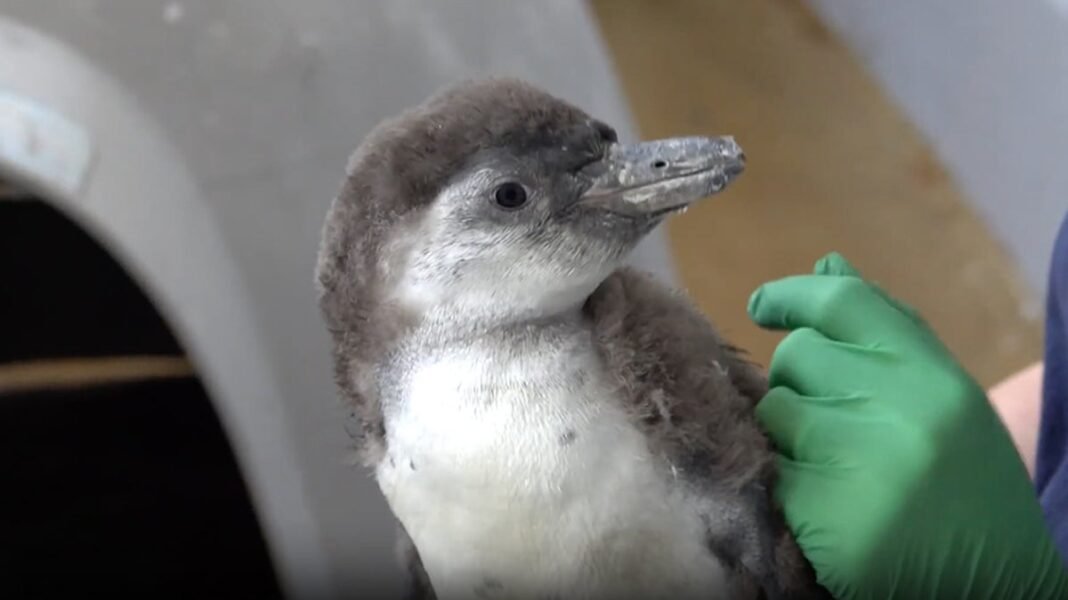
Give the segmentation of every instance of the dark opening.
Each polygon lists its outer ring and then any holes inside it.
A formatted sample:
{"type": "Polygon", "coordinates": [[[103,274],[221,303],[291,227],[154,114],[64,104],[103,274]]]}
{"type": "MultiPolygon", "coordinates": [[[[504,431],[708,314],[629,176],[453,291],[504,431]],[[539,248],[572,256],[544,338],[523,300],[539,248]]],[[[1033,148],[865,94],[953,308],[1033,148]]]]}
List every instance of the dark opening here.
{"type": "Polygon", "coordinates": [[[5,597],[53,597],[58,590],[76,590],[79,598],[96,592],[134,592],[147,597],[216,597],[281,598],[263,538],[236,461],[204,388],[194,375],[101,381],[65,388],[48,385],[11,387],[27,364],[36,365],[38,375],[56,360],[131,356],[182,357],[182,349],[147,297],[105,250],[71,221],[36,198],[0,199],[0,475],[0,577],[5,597]]]}

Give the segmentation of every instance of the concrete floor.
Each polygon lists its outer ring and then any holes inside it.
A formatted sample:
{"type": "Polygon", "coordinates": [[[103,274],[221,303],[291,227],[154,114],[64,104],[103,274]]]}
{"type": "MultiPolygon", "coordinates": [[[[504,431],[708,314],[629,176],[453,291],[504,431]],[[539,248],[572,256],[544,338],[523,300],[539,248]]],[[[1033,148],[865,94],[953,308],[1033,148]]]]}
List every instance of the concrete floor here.
{"type": "Polygon", "coordinates": [[[849,52],[823,25],[798,3],[773,0],[737,2],[690,0],[597,0],[592,2],[641,132],[645,137],[726,132],[736,135],[750,157],[747,172],[731,191],[669,223],[670,237],[680,277],[702,306],[736,342],[766,363],[779,336],[758,331],[744,316],[746,299],[755,286],[768,279],[808,269],[825,251],[839,250],[895,294],[918,307],[975,375],[988,385],[1040,356],[1039,310],[1020,283],[1018,271],[975,213],[920,135],[849,52]]]}

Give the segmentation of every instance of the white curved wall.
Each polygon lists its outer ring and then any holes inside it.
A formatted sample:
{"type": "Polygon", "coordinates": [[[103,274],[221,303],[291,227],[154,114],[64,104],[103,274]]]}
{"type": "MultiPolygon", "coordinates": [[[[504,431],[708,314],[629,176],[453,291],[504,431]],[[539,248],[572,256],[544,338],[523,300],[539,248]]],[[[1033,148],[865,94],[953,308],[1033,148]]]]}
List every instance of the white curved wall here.
{"type": "Polygon", "coordinates": [[[211,396],[241,466],[284,587],[297,597],[321,597],[332,592],[320,527],[311,508],[284,400],[253,316],[254,307],[229,247],[185,163],[155,122],[106,75],[59,44],[0,16],[0,93],[5,101],[0,107],[0,172],[42,195],[100,241],[145,289],[187,350],[211,396]],[[64,131],[52,124],[66,124],[64,131]]]}

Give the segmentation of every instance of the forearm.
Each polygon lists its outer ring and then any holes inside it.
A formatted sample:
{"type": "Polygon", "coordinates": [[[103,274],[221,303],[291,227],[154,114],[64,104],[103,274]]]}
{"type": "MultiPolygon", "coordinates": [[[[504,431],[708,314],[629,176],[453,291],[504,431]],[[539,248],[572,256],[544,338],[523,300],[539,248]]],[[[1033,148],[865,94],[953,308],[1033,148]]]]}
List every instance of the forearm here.
{"type": "Polygon", "coordinates": [[[1043,363],[1038,362],[1014,374],[992,387],[988,392],[988,397],[1008,430],[1029,474],[1033,477],[1037,445],[1038,430],[1041,408],[1043,368],[1043,363]]]}

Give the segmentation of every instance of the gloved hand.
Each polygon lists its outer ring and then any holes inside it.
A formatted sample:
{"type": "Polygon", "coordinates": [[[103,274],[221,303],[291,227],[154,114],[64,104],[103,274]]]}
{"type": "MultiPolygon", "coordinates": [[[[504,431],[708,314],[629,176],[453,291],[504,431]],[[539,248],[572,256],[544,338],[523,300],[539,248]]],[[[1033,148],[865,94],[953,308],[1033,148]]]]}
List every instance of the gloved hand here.
{"type": "Polygon", "coordinates": [[[818,261],[813,275],[794,276],[766,284],[753,293],[749,307],[750,318],[765,328],[794,330],[779,344],[770,365],[771,392],[758,404],[758,415],[780,451],[781,480],[776,491],[789,523],[823,585],[837,598],[968,599],[1068,598],[1068,572],[1053,545],[1027,473],[1007,433],[979,386],[963,369],[917,314],[862,278],[840,255],[831,254],[818,261]]]}

